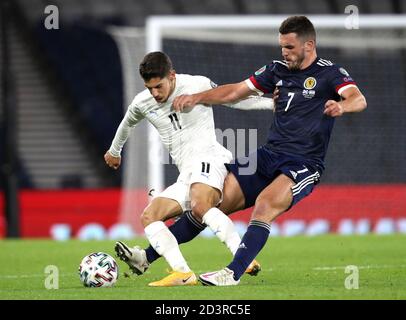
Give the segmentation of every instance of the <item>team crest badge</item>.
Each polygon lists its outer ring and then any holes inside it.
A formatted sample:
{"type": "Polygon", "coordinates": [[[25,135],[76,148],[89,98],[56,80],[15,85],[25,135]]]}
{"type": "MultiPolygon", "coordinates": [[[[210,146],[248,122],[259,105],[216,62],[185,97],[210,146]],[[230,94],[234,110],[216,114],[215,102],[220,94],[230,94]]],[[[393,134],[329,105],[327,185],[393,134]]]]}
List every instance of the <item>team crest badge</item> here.
{"type": "Polygon", "coordinates": [[[254,75],[258,75],[257,76],[264,72],[266,69],[266,65],[262,67],[254,73],[256,74],[254,75]]]}
{"type": "Polygon", "coordinates": [[[317,82],[315,78],[313,77],[308,77],[304,82],[304,88],[308,90],[312,89],[316,86],[317,82]]]}

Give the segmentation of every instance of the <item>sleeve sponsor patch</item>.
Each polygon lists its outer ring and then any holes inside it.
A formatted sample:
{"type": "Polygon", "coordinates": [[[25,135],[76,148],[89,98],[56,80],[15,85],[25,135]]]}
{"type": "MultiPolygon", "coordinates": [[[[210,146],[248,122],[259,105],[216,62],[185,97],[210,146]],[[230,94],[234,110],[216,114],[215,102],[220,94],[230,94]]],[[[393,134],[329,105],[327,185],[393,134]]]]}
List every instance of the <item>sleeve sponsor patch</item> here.
{"type": "Polygon", "coordinates": [[[348,77],[344,77],[343,80],[343,82],[353,82],[354,81],[349,75],[348,77]]]}
{"type": "Polygon", "coordinates": [[[263,73],[266,69],[266,65],[264,65],[264,66],[257,70],[254,74],[257,76],[263,73]]]}

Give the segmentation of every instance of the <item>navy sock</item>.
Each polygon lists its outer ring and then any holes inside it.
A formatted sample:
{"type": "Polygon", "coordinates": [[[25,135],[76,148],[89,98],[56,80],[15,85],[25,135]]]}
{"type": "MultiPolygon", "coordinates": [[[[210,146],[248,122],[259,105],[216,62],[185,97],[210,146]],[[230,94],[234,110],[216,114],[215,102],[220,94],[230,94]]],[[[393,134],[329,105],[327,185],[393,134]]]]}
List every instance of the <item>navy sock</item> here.
{"type": "MultiPolygon", "coordinates": [[[[178,244],[185,243],[191,240],[197,236],[201,231],[205,229],[206,225],[201,223],[193,216],[191,211],[186,211],[178,220],[169,227],[169,229],[173,234],[177,240],[178,244]]],[[[153,248],[151,245],[146,249],[145,249],[148,262],[151,263],[159,258],[160,256],[153,248]]]]}
{"type": "Polygon", "coordinates": [[[270,225],[266,223],[260,221],[252,220],[249,225],[246,232],[243,237],[241,241],[240,246],[236,253],[232,262],[227,266],[230,270],[234,271],[234,279],[237,280],[244,274],[246,270],[249,265],[255,258],[264,246],[269,236],[270,230],[270,225]]]}

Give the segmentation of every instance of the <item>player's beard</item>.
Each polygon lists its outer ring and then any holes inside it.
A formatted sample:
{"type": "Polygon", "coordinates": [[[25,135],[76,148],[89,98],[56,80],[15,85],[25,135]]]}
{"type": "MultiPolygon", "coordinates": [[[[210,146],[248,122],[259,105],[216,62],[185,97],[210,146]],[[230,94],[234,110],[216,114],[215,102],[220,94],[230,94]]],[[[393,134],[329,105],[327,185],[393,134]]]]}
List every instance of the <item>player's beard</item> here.
{"type": "Polygon", "coordinates": [[[300,70],[303,63],[305,56],[303,51],[300,56],[297,57],[296,61],[290,61],[290,63],[288,65],[289,70],[293,71],[297,71],[300,70]]]}

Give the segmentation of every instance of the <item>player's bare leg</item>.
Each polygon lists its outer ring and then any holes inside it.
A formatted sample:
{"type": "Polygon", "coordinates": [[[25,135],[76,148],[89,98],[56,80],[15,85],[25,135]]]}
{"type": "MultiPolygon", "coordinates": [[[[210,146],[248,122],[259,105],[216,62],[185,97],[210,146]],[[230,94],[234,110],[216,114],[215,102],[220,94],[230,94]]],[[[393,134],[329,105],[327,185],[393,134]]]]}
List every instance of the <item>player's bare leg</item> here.
{"type": "Polygon", "coordinates": [[[182,209],[178,202],[174,200],[167,198],[159,197],[155,197],[144,210],[141,216],[141,222],[145,228],[152,223],[158,221],[165,221],[169,219],[177,216],[182,213],[182,209]]]}
{"type": "Polygon", "coordinates": [[[288,209],[293,200],[292,189],[295,183],[287,176],[281,174],[266,188],[261,192],[257,198],[248,229],[242,240],[240,248],[237,251],[232,262],[227,267],[222,270],[201,275],[199,279],[203,284],[225,286],[238,284],[240,278],[249,264],[256,256],[264,246],[268,238],[271,222],[288,209]]]}
{"type": "Polygon", "coordinates": [[[229,215],[234,212],[244,209],[245,201],[244,195],[238,182],[234,174],[230,172],[227,175],[224,182],[223,195],[223,199],[219,207],[220,210],[226,214],[229,215]]]}
{"type": "Polygon", "coordinates": [[[191,187],[191,206],[193,215],[199,217],[203,223],[207,225],[220,240],[222,242],[226,245],[233,255],[234,255],[237,250],[241,240],[234,227],[233,223],[229,217],[216,207],[220,201],[221,193],[220,191],[208,185],[201,183],[194,183],[191,187]]]}
{"type": "Polygon", "coordinates": [[[281,174],[266,188],[260,193],[256,201],[254,209],[252,213],[251,220],[255,220],[270,224],[280,215],[288,209],[292,202],[293,198],[292,192],[292,188],[296,183],[290,178],[283,174],[281,174]]]}
{"type": "Polygon", "coordinates": [[[190,188],[191,204],[191,208],[193,213],[195,217],[201,218],[209,209],[216,205],[220,202],[221,192],[215,188],[203,183],[193,183],[190,188]]]}

